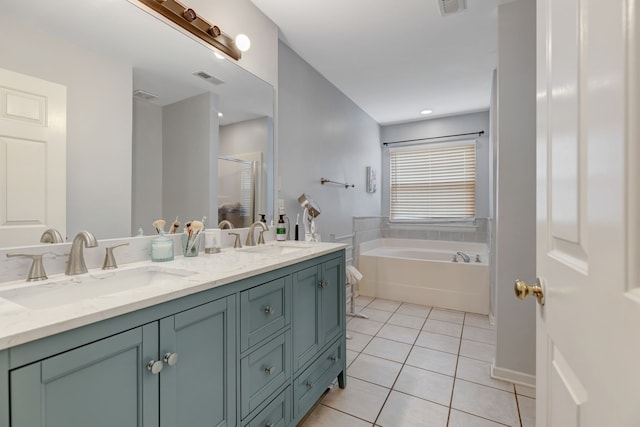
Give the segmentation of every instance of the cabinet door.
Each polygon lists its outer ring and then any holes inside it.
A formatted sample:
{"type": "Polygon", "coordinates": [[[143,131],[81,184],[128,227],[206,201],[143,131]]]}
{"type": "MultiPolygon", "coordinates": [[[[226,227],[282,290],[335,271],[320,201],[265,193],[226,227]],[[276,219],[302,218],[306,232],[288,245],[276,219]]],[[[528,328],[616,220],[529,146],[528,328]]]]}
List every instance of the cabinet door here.
{"type": "Polygon", "coordinates": [[[324,345],[340,334],[343,329],[344,322],[345,300],[345,273],[340,259],[336,259],[325,262],[321,265],[322,275],[321,300],[321,345],[324,345]]]}
{"type": "Polygon", "coordinates": [[[320,322],[319,301],[319,287],[320,283],[319,270],[317,266],[315,266],[299,271],[293,274],[292,294],[293,294],[293,318],[292,325],[294,349],[294,372],[313,358],[321,347],[319,326],[320,322]]]}
{"type": "Polygon", "coordinates": [[[157,323],[152,323],[105,339],[14,370],[10,373],[11,389],[11,427],[33,427],[37,426],[58,427],[80,426],[103,427],[150,427],[158,425],[158,405],[157,394],[159,377],[146,370],[148,360],[157,360],[158,338],[157,323]]]}
{"type": "Polygon", "coordinates": [[[186,426],[191,427],[207,426],[212,427],[234,426],[236,422],[236,333],[235,296],[230,296],[180,313],[160,321],[160,356],[177,353],[177,362],[172,365],[165,363],[160,379],[160,394],[161,426],[166,427],[186,426]]]}

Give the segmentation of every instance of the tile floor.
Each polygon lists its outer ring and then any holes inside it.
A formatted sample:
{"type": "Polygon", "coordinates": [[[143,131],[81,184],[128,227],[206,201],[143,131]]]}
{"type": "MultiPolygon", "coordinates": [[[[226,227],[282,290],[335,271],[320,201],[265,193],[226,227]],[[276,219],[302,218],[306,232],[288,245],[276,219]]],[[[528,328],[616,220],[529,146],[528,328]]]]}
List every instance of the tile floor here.
{"type": "Polygon", "coordinates": [[[535,427],[535,393],[533,389],[490,378],[490,365],[495,353],[496,332],[486,316],[360,296],[356,301],[357,309],[370,319],[348,317],[347,330],[352,339],[347,340],[348,387],[342,390],[335,386],[322,399],[319,404],[299,426],[358,427],[362,426],[399,427],[535,427]]]}

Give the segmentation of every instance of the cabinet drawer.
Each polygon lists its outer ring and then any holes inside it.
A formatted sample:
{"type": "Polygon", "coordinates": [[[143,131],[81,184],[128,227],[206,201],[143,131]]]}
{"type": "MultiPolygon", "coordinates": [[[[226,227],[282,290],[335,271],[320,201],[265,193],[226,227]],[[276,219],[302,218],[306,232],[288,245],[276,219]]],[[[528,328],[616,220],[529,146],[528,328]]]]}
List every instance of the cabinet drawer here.
{"type": "Polygon", "coordinates": [[[242,418],[246,417],[250,412],[254,410],[290,378],[291,370],[289,357],[290,331],[287,331],[252,352],[241,360],[241,374],[242,418]]]}
{"type": "Polygon", "coordinates": [[[294,394],[295,416],[301,415],[307,412],[324,392],[341,370],[343,363],[341,359],[343,353],[340,340],[327,350],[306,369],[294,382],[294,394]]]}
{"type": "Polygon", "coordinates": [[[290,408],[291,404],[291,387],[287,387],[284,391],[279,394],[272,402],[255,416],[246,426],[251,427],[283,427],[288,426],[291,420],[291,412],[290,408]]]}
{"type": "Polygon", "coordinates": [[[290,323],[290,306],[291,292],[290,277],[283,277],[245,291],[241,293],[241,351],[244,351],[286,326],[290,323]]]}

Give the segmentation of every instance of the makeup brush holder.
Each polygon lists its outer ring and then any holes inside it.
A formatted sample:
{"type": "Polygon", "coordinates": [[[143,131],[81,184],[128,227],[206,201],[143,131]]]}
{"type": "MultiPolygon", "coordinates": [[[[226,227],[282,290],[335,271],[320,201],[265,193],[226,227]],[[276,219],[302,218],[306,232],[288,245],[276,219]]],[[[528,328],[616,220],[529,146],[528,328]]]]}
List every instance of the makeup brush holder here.
{"type": "Polygon", "coordinates": [[[199,232],[195,237],[196,238],[189,239],[189,237],[186,233],[182,235],[182,241],[183,253],[185,257],[195,257],[199,255],[203,232],[199,232]]]}

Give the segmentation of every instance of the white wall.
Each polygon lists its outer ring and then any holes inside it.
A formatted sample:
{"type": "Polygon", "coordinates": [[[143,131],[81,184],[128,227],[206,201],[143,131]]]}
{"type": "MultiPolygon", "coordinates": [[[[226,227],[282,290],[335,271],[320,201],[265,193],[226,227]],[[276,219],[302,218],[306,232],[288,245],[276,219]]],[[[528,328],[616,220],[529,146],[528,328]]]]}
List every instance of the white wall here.
{"type": "MultiPolygon", "coordinates": [[[[482,131],[486,132],[481,136],[460,137],[462,139],[476,139],[476,217],[483,218],[490,217],[489,201],[490,177],[489,161],[490,157],[489,131],[490,127],[488,111],[443,117],[381,127],[381,142],[401,141],[477,132],[482,131]]],[[[383,148],[382,169],[382,212],[383,216],[389,216],[390,208],[389,192],[390,188],[389,179],[390,174],[389,165],[389,152],[388,148],[383,148]]]]}
{"type": "Polygon", "coordinates": [[[497,70],[494,70],[492,77],[490,107],[490,157],[489,161],[490,179],[490,190],[489,194],[490,206],[490,217],[492,218],[488,223],[487,229],[489,236],[489,262],[492,267],[490,271],[491,297],[491,306],[490,313],[495,318],[497,303],[496,258],[496,221],[495,223],[497,204],[497,154],[498,150],[497,121],[498,114],[497,103],[497,70]]]}
{"type": "Polygon", "coordinates": [[[215,224],[217,217],[217,196],[218,116],[218,96],[212,93],[206,93],[163,107],[163,181],[162,215],[169,223],[179,214],[182,225],[191,220],[199,220],[204,216],[208,216],[207,225],[215,224]]]}
{"type": "Polygon", "coordinates": [[[380,136],[378,124],[285,44],[280,43],[279,55],[278,116],[278,167],[280,178],[280,188],[279,197],[285,200],[285,210],[294,224],[297,213],[303,212],[296,199],[305,191],[318,203],[322,211],[317,223],[323,240],[328,240],[330,234],[341,235],[352,233],[352,216],[380,216],[380,191],[368,194],[365,189],[366,177],[366,166],[372,166],[379,171],[381,164],[380,136]],[[355,184],[355,188],[346,189],[340,186],[319,184],[322,177],[337,181],[355,184]]]}
{"type": "Polygon", "coordinates": [[[277,88],[278,78],[277,58],[278,54],[278,27],[268,18],[252,3],[248,0],[183,0],[183,4],[194,9],[198,14],[211,23],[220,27],[222,31],[234,37],[241,33],[248,35],[251,41],[251,49],[243,54],[237,64],[277,88]]]}
{"type": "Polygon", "coordinates": [[[532,283],[535,279],[536,205],[535,142],[536,97],[535,86],[536,55],[535,0],[521,0],[498,7],[499,32],[497,85],[498,89],[498,105],[497,208],[496,231],[497,342],[496,357],[493,372],[503,376],[516,372],[535,376],[535,302],[517,300],[513,292],[514,280],[522,279],[532,283]]]}
{"type": "Polygon", "coordinates": [[[67,233],[70,239],[80,230],[90,230],[99,239],[108,236],[126,236],[130,234],[132,161],[131,143],[132,125],[132,70],[130,66],[110,60],[66,43],[52,39],[49,35],[31,30],[26,31],[21,27],[0,18],[0,67],[61,84],[67,86],[67,233]]]}
{"type": "Polygon", "coordinates": [[[162,167],[163,163],[162,107],[153,104],[140,99],[134,98],[133,103],[133,153],[132,208],[131,235],[136,235],[138,229],[142,227],[146,235],[155,233],[152,223],[153,220],[163,218],[162,211],[162,167]]]}

